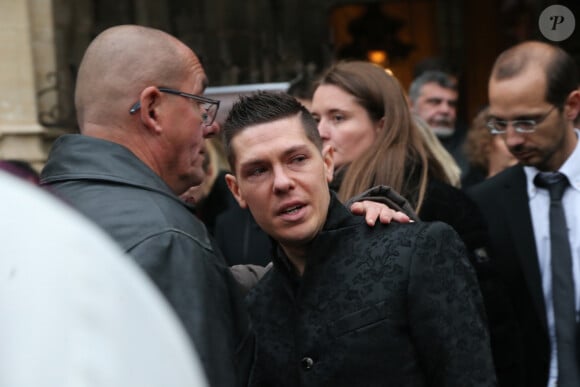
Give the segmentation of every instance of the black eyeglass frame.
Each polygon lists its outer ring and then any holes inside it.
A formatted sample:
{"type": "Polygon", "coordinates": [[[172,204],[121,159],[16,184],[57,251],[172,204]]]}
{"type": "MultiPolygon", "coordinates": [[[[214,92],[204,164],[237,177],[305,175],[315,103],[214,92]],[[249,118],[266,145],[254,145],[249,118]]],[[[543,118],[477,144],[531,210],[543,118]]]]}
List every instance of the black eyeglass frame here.
{"type": "Polygon", "coordinates": [[[494,118],[489,118],[486,122],[486,126],[489,130],[492,135],[501,135],[507,133],[507,128],[510,123],[516,132],[521,134],[524,133],[532,133],[536,131],[538,125],[542,123],[558,106],[554,104],[547,112],[540,116],[536,119],[524,119],[506,120],[502,120],[494,118]],[[495,124],[500,123],[505,126],[505,130],[499,130],[495,124]],[[521,125],[523,123],[530,126],[534,129],[522,129],[521,125]]]}
{"type": "MultiPolygon", "coordinates": [[[[215,106],[215,110],[211,116],[208,112],[212,108],[206,109],[205,108],[206,112],[202,113],[202,120],[205,126],[209,126],[214,122],[218,112],[220,104],[220,100],[216,100],[209,98],[193,94],[188,93],[173,89],[165,87],[156,87],[161,92],[181,96],[204,104],[208,104],[212,106],[215,106]],[[209,117],[210,121],[207,121],[209,117]]],[[[132,105],[129,111],[130,114],[134,114],[141,108],[140,101],[138,101],[133,105],[132,105]]]]}

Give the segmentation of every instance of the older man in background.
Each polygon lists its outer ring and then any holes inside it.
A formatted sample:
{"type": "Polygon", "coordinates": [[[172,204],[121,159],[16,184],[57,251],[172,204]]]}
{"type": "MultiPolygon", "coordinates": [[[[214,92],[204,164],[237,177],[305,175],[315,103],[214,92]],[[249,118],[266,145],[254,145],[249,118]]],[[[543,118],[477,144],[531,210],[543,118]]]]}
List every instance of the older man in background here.
{"type": "Polygon", "coordinates": [[[463,150],[465,139],[466,131],[457,127],[457,110],[458,98],[457,81],[455,77],[447,73],[436,70],[428,70],[416,77],[411,84],[409,90],[410,109],[427,123],[445,148],[453,156],[464,176],[468,168],[468,162],[463,150]]]}

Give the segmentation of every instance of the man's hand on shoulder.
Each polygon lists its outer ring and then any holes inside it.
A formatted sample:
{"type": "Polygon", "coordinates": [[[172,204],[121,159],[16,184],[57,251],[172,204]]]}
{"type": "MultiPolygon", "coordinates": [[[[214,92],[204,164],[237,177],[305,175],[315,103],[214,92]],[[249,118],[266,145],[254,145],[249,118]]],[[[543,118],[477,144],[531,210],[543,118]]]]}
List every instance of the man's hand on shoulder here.
{"type": "Polygon", "coordinates": [[[365,216],[366,223],[371,227],[376,224],[377,219],[383,224],[390,224],[392,221],[400,223],[408,223],[412,221],[410,217],[403,212],[394,210],[388,207],[386,204],[374,201],[366,200],[353,203],[350,207],[351,212],[355,215],[365,216]]]}
{"type": "Polygon", "coordinates": [[[420,220],[408,201],[402,196],[388,186],[381,185],[372,188],[354,197],[347,201],[346,206],[350,208],[351,212],[356,215],[364,215],[367,223],[371,227],[375,225],[377,219],[383,224],[388,224],[392,222],[407,223],[420,220]]]}

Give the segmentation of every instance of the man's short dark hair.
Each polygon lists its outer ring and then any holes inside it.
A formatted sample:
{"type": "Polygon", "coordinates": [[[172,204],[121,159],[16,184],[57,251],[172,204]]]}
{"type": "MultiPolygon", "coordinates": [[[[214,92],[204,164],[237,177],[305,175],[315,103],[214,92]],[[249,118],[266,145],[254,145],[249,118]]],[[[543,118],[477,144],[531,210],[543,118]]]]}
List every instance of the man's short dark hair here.
{"type": "Polygon", "coordinates": [[[444,72],[440,71],[426,71],[412,81],[409,90],[409,97],[413,103],[416,102],[420,95],[421,90],[424,85],[430,83],[435,83],[443,88],[452,90],[457,91],[457,86],[455,80],[448,74],[444,72]]]}
{"type": "Polygon", "coordinates": [[[241,96],[239,100],[233,105],[223,126],[222,134],[226,155],[231,169],[235,174],[235,162],[236,158],[231,143],[234,137],[239,133],[248,127],[256,125],[275,121],[297,115],[300,115],[302,125],[308,139],[315,144],[318,149],[322,149],[322,142],[317,127],[317,123],[308,110],[293,97],[286,93],[261,91],[245,96],[241,96]]]}
{"type": "Polygon", "coordinates": [[[294,80],[290,84],[286,92],[290,95],[296,98],[304,100],[312,100],[314,92],[314,83],[310,76],[306,74],[301,74],[294,80]]]}

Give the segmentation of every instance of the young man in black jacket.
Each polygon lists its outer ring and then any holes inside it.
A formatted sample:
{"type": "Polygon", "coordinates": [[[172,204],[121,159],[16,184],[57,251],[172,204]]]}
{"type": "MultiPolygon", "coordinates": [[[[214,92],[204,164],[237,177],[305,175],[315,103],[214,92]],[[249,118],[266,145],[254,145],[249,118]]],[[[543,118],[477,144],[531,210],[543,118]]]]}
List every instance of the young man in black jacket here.
{"type": "Polygon", "coordinates": [[[353,216],[337,199],[327,186],[333,174],[333,150],[327,147],[323,149],[314,118],[294,98],[284,94],[260,93],[241,99],[232,109],[224,126],[225,145],[232,172],[226,178],[230,189],[241,206],[249,208],[260,227],[277,242],[273,267],[249,293],[247,302],[257,339],[257,358],[250,384],[254,386],[354,386],[495,386],[495,377],[479,287],[462,242],[448,224],[423,222],[383,225],[369,228],[361,217],[353,216]]]}

